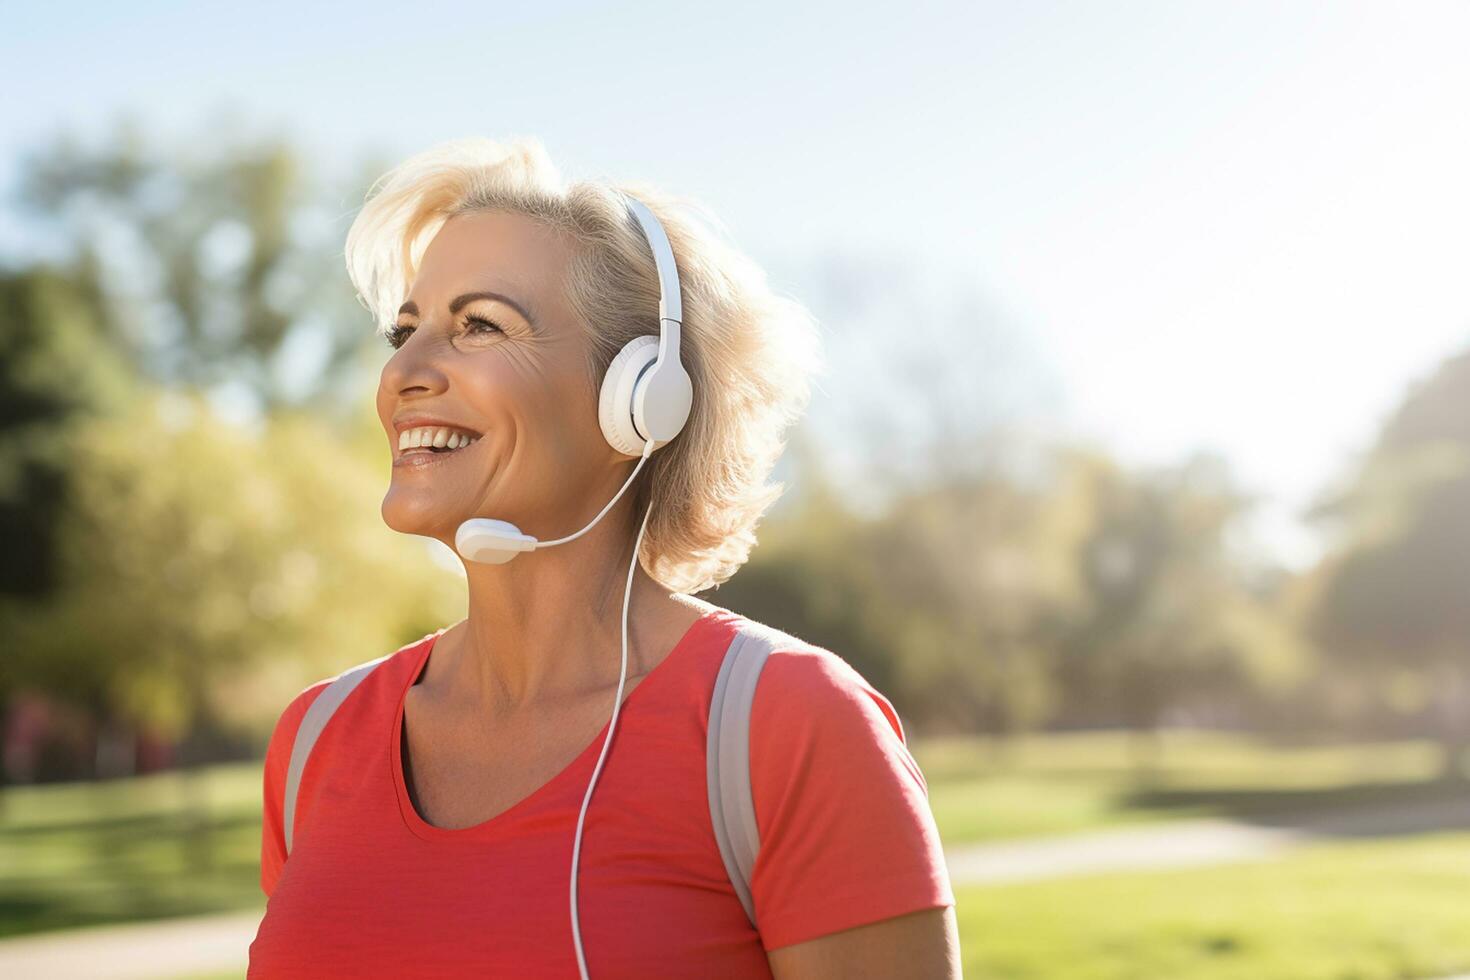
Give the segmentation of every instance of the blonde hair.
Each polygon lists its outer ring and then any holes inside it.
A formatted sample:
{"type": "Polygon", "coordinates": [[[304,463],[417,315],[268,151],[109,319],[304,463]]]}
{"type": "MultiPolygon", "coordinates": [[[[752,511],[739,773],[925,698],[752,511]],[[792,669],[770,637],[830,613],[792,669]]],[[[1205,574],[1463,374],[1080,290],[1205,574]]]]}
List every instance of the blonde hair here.
{"type": "Polygon", "coordinates": [[[639,561],[651,577],[674,592],[698,592],[726,581],[748,559],[760,517],[781,494],[784,485],[766,482],[783,447],[786,429],[799,417],[809,400],[809,377],[821,367],[816,321],[801,303],[773,293],[761,268],[693,217],[700,216],[723,228],[700,203],[641,184],[587,180],[565,183],[538,138],[522,137],[503,142],[482,138],[445,141],[403,161],[376,181],[345,239],[346,265],[360,302],[374,314],[380,333],[390,330],[427,246],[444,222],[456,214],[484,211],[518,212],[571,235],[576,247],[565,288],[571,307],[586,330],[589,343],[588,377],[594,396],[609,363],[631,338],[658,332],[658,278],[650,249],[617,192],[630,194],[645,204],[662,222],[677,260],[683,307],[682,360],[695,389],[690,417],[681,434],[651,457],[634,491],[636,512],[652,504],[639,561]]]}

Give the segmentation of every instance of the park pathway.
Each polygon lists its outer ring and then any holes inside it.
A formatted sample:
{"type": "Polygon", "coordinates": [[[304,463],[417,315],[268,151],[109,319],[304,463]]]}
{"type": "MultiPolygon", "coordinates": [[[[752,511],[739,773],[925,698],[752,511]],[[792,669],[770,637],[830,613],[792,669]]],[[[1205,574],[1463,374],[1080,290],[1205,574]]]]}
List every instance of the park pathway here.
{"type": "MultiPolygon", "coordinates": [[[[1341,838],[1403,835],[1470,826],[1470,805],[1461,799],[1422,802],[1413,806],[1376,806],[1322,814],[1281,815],[1253,822],[1212,819],[1188,820],[1053,837],[947,848],[946,859],[953,884],[997,884],[1092,873],[1187,867],[1269,858],[1309,842],[1341,838]]],[[[105,980],[157,980],[235,971],[242,977],[262,911],[256,910],[132,925],[96,927],[0,941],[0,977],[105,980]]],[[[1470,980],[1469,975],[1445,980],[1470,980]]]]}
{"type": "Polygon", "coordinates": [[[1419,802],[1411,806],[1392,804],[1361,807],[1327,813],[1280,814],[1250,822],[1224,819],[1199,819],[1131,826],[1114,830],[957,847],[946,851],[946,861],[954,884],[996,884],[1092,873],[1190,867],[1268,858],[1305,843],[1342,838],[1397,836],[1470,826],[1470,805],[1463,797],[1419,802]]]}
{"type": "Polygon", "coordinates": [[[0,941],[0,977],[27,980],[162,980],[236,971],[243,978],[248,955],[262,912],[251,911],[183,918],[146,923],[76,929],[0,941]]]}

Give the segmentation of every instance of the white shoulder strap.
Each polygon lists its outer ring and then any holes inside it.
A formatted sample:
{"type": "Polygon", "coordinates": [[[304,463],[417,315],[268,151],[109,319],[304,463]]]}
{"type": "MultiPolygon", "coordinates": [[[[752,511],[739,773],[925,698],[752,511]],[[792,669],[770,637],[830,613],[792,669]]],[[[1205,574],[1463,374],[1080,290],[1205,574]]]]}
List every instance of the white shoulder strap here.
{"type": "MultiPolygon", "coordinates": [[[[716,840],[731,882],[753,927],[757,925],[750,884],[760,845],[751,789],[749,750],[750,714],[757,682],[769,654],[790,636],[748,619],[739,627],[726,652],[716,681],[710,708],[707,739],[707,784],[710,812],[716,840]]],[[[334,678],[306,711],[295,738],[287,774],[283,811],[283,829],[288,856],[292,846],[296,800],[301,777],[315,742],[335,712],[357,685],[390,654],[354,667],[334,678]]]]}
{"type": "Polygon", "coordinates": [[[295,736],[286,779],[283,807],[283,828],[286,849],[288,856],[292,847],[297,793],[307,760],[317,739],[337,709],[361,681],[378,665],[393,655],[389,654],[351,668],[335,677],[309,707],[304,716],[295,736]]]}
{"type": "Polygon", "coordinates": [[[730,880],[752,925],[758,928],[751,891],[751,879],[760,844],[751,789],[749,748],[750,715],[757,682],[769,654],[782,642],[792,639],[779,631],[747,620],[741,625],[727,650],[718,674],[711,703],[707,739],[707,782],[711,817],[716,840],[730,880]]]}

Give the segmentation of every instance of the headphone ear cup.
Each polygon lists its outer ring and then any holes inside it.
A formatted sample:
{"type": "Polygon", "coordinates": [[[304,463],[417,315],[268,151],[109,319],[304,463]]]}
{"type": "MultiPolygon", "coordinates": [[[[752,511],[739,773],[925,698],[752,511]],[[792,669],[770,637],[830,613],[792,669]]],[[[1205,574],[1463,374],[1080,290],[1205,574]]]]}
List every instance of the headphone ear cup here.
{"type": "Polygon", "coordinates": [[[657,358],[659,339],[653,336],[642,335],[628,342],[610,364],[601,386],[599,397],[599,424],[606,440],[613,449],[625,455],[635,457],[641,456],[646,441],[636,428],[633,416],[633,397],[638,380],[657,358]]]}

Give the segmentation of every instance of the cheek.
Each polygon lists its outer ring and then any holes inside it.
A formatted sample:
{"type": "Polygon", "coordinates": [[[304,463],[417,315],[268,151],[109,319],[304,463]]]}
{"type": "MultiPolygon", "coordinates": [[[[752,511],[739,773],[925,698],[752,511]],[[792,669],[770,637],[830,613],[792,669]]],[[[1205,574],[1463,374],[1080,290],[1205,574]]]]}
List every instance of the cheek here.
{"type": "Polygon", "coordinates": [[[539,418],[548,443],[548,449],[558,457],[557,463],[569,472],[589,472],[605,465],[608,447],[600,429],[595,394],[589,390],[584,373],[562,378],[542,391],[542,400],[538,406],[539,418]]]}
{"type": "Polygon", "coordinates": [[[598,422],[596,401],[589,396],[582,377],[546,388],[537,407],[537,422],[554,450],[561,457],[560,464],[568,466],[593,466],[602,460],[601,450],[607,448],[598,422]]]}
{"type": "Polygon", "coordinates": [[[538,365],[527,359],[508,357],[490,369],[477,373],[472,383],[476,410],[493,426],[497,419],[509,420],[512,434],[521,444],[517,450],[546,460],[556,466],[572,466],[592,455],[605,444],[597,418],[597,401],[580,366],[538,365]]]}
{"type": "MultiPolygon", "coordinates": [[[[420,390],[425,403],[453,413],[486,433],[477,466],[445,466],[430,482],[409,476],[399,477],[384,502],[384,518],[398,530],[421,526],[444,506],[478,508],[494,495],[493,507],[508,513],[530,514],[576,506],[605,479],[612,456],[597,421],[597,394],[578,352],[529,348],[506,343],[503,348],[436,362],[435,390],[420,390]]],[[[387,420],[404,405],[391,375],[377,387],[376,406],[380,421],[387,420]]]]}

